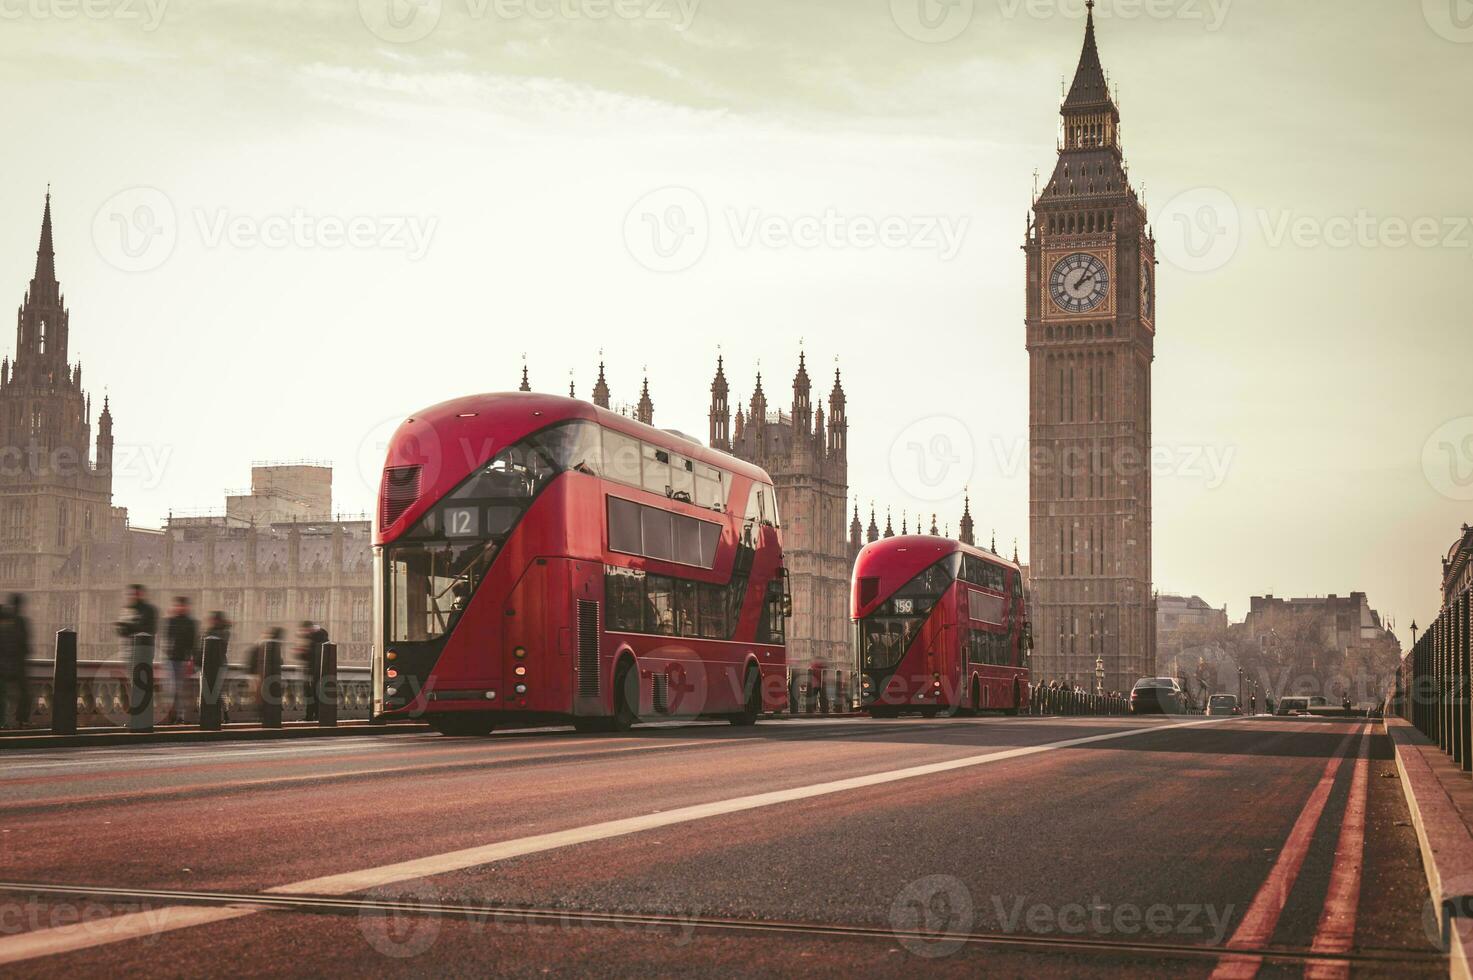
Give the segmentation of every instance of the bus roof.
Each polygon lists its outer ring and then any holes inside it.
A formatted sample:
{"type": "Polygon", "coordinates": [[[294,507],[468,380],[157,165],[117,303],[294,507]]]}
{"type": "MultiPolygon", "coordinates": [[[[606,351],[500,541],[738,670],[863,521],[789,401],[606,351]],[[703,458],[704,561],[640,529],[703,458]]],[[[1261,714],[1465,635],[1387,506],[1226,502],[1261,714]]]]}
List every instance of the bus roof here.
{"type": "Polygon", "coordinates": [[[903,535],[878,540],[867,545],[861,550],[856,566],[856,570],[862,565],[872,562],[889,562],[904,556],[919,567],[924,567],[951,553],[960,552],[1016,571],[1020,567],[1011,561],[989,551],[953,539],[929,535],[903,535]]]}
{"type": "MultiPolygon", "coordinates": [[[[423,466],[418,498],[399,518],[408,525],[497,452],[546,427],[563,421],[586,420],[713,467],[718,467],[740,477],[768,484],[773,481],[763,469],[718,450],[711,449],[678,434],[665,431],[574,398],[531,392],[501,392],[462,396],[415,412],[399,425],[389,442],[385,467],[423,466]]],[[[384,530],[375,521],[376,542],[384,530]]]]}

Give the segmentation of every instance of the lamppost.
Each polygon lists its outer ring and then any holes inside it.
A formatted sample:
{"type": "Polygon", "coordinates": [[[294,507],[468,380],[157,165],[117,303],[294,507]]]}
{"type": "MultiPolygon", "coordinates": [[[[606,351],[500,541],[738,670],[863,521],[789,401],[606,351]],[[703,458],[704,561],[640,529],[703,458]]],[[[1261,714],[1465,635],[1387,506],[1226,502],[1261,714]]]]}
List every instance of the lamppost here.
{"type": "Polygon", "coordinates": [[[1243,698],[1243,683],[1244,677],[1241,665],[1237,670],[1239,686],[1238,695],[1238,701],[1240,706],[1244,703],[1243,698]]]}
{"type": "Polygon", "coordinates": [[[1105,664],[1101,654],[1097,659],[1095,665],[1095,672],[1096,686],[1095,693],[1102,696],[1104,692],[1105,664]]]}

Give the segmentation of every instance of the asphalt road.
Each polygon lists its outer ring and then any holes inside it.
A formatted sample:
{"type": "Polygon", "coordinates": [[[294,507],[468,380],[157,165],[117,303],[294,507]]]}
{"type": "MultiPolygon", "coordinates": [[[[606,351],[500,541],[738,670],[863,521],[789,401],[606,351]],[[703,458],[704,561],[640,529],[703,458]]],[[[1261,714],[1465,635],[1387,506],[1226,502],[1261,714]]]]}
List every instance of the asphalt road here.
{"type": "Polygon", "coordinates": [[[1429,932],[1426,886],[1386,738],[1361,721],[1317,719],[993,719],[769,721],[751,729],[695,724],[642,728],[621,737],[540,731],[461,740],[421,734],[345,740],[5,753],[0,769],[0,970],[12,977],[73,975],[743,975],[943,975],[1444,976],[1448,965],[1429,932]]]}

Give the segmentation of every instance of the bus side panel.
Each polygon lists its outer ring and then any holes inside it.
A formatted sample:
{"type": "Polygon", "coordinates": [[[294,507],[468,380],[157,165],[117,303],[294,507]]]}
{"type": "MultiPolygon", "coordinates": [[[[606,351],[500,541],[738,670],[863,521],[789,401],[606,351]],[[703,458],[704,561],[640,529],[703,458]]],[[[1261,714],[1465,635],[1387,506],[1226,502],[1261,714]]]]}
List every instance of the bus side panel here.
{"type": "Polygon", "coordinates": [[[572,561],[558,559],[536,559],[528,566],[512,591],[506,607],[512,614],[504,615],[503,672],[505,691],[500,705],[507,709],[567,713],[572,703],[573,650],[571,636],[564,636],[561,628],[568,622],[562,611],[572,607],[571,586],[572,561]],[[517,695],[514,688],[520,682],[527,686],[526,695],[517,695]],[[524,665],[528,671],[522,677],[514,674],[517,665],[524,665]],[[519,658],[514,654],[519,647],[527,652],[525,657],[519,658]]]}

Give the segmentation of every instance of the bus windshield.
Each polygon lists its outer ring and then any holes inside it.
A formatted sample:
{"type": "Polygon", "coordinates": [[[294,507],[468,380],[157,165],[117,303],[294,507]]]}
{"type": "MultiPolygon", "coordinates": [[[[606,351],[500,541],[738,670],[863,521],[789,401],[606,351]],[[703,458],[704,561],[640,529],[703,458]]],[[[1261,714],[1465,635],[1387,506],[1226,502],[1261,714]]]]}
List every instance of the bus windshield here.
{"type": "Polygon", "coordinates": [[[445,635],[463,610],[511,532],[534,499],[558,475],[570,469],[595,473],[600,451],[598,427],[592,423],[582,421],[553,426],[497,453],[491,461],[482,465],[408,531],[401,542],[385,547],[383,576],[387,600],[387,637],[390,642],[433,640],[445,635]]]}
{"type": "Polygon", "coordinates": [[[953,554],[930,566],[897,590],[894,597],[860,623],[858,638],[863,668],[867,670],[888,670],[899,664],[929,612],[955,580],[961,556],[953,554]]]}

